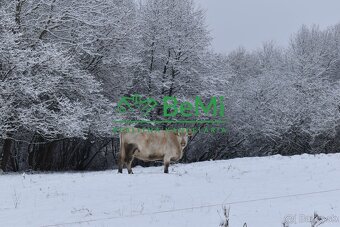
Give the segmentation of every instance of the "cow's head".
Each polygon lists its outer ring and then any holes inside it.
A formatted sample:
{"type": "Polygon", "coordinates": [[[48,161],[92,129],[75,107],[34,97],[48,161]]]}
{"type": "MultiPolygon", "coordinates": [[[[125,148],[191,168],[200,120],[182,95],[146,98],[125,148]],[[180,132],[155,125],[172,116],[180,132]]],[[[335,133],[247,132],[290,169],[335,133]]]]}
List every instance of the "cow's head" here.
{"type": "Polygon", "coordinates": [[[178,129],[175,133],[178,139],[178,143],[179,142],[182,149],[182,150],[187,146],[189,138],[190,137],[192,136],[192,131],[189,129],[182,128],[178,129]]]}

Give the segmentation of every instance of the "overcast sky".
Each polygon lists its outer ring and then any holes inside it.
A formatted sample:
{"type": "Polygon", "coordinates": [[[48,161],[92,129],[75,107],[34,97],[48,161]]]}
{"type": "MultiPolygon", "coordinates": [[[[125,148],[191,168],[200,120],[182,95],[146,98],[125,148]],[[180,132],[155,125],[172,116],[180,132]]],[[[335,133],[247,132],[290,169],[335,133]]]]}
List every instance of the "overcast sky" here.
{"type": "Polygon", "coordinates": [[[322,28],[330,26],[340,22],[340,0],[195,0],[202,8],[207,10],[207,22],[214,38],[213,43],[213,47],[217,52],[226,53],[240,46],[250,49],[255,49],[261,46],[263,41],[272,40],[281,45],[287,45],[290,37],[302,24],[310,25],[317,24],[322,28]]]}

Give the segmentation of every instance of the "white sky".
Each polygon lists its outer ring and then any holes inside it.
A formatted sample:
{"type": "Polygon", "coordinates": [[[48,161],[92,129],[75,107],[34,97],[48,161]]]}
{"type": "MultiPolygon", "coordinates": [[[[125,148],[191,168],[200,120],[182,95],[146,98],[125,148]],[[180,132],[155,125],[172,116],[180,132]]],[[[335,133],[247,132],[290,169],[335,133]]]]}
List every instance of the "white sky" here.
{"type": "Polygon", "coordinates": [[[214,39],[212,44],[215,51],[222,53],[228,52],[240,46],[250,49],[255,49],[261,46],[264,41],[273,40],[279,45],[286,45],[289,41],[291,34],[295,33],[302,24],[310,25],[317,24],[322,28],[339,23],[340,21],[340,0],[195,0],[200,7],[207,10],[207,23],[214,39]]]}

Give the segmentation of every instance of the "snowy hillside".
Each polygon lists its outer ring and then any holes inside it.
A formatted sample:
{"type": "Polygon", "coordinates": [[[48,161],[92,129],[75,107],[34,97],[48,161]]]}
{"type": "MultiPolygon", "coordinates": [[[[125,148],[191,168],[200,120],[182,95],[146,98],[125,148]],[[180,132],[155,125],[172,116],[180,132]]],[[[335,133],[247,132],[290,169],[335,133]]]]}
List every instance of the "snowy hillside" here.
{"type": "Polygon", "coordinates": [[[328,217],[329,221],[320,226],[340,227],[339,217],[340,213],[340,154],[311,156],[307,155],[288,157],[277,156],[261,158],[249,158],[188,164],[183,164],[172,165],[168,175],[162,173],[162,167],[148,168],[134,167],[135,175],[128,175],[125,170],[124,174],[118,175],[115,170],[102,172],[52,174],[14,175],[0,175],[0,226],[111,226],[136,226],[141,227],[162,226],[189,226],[218,227],[223,217],[222,205],[230,206],[230,227],[242,227],[245,221],[249,227],[270,227],[281,226],[285,217],[291,222],[291,226],[312,226],[307,221],[307,215],[313,215],[315,210],[319,215],[328,217]]]}

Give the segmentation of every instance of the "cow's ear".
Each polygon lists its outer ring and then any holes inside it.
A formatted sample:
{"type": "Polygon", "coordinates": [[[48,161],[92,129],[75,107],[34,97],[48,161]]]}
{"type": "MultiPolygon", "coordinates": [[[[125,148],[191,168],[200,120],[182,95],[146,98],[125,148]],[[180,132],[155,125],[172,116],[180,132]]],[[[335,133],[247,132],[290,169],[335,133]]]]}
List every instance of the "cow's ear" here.
{"type": "Polygon", "coordinates": [[[188,131],[188,136],[191,137],[192,137],[193,133],[191,129],[188,129],[187,133],[188,131]]]}
{"type": "Polygon", "coordinates": [[[179,134],[179,130],[174,130],[173,133],[177,136],[181,135],[179,134]]]}

